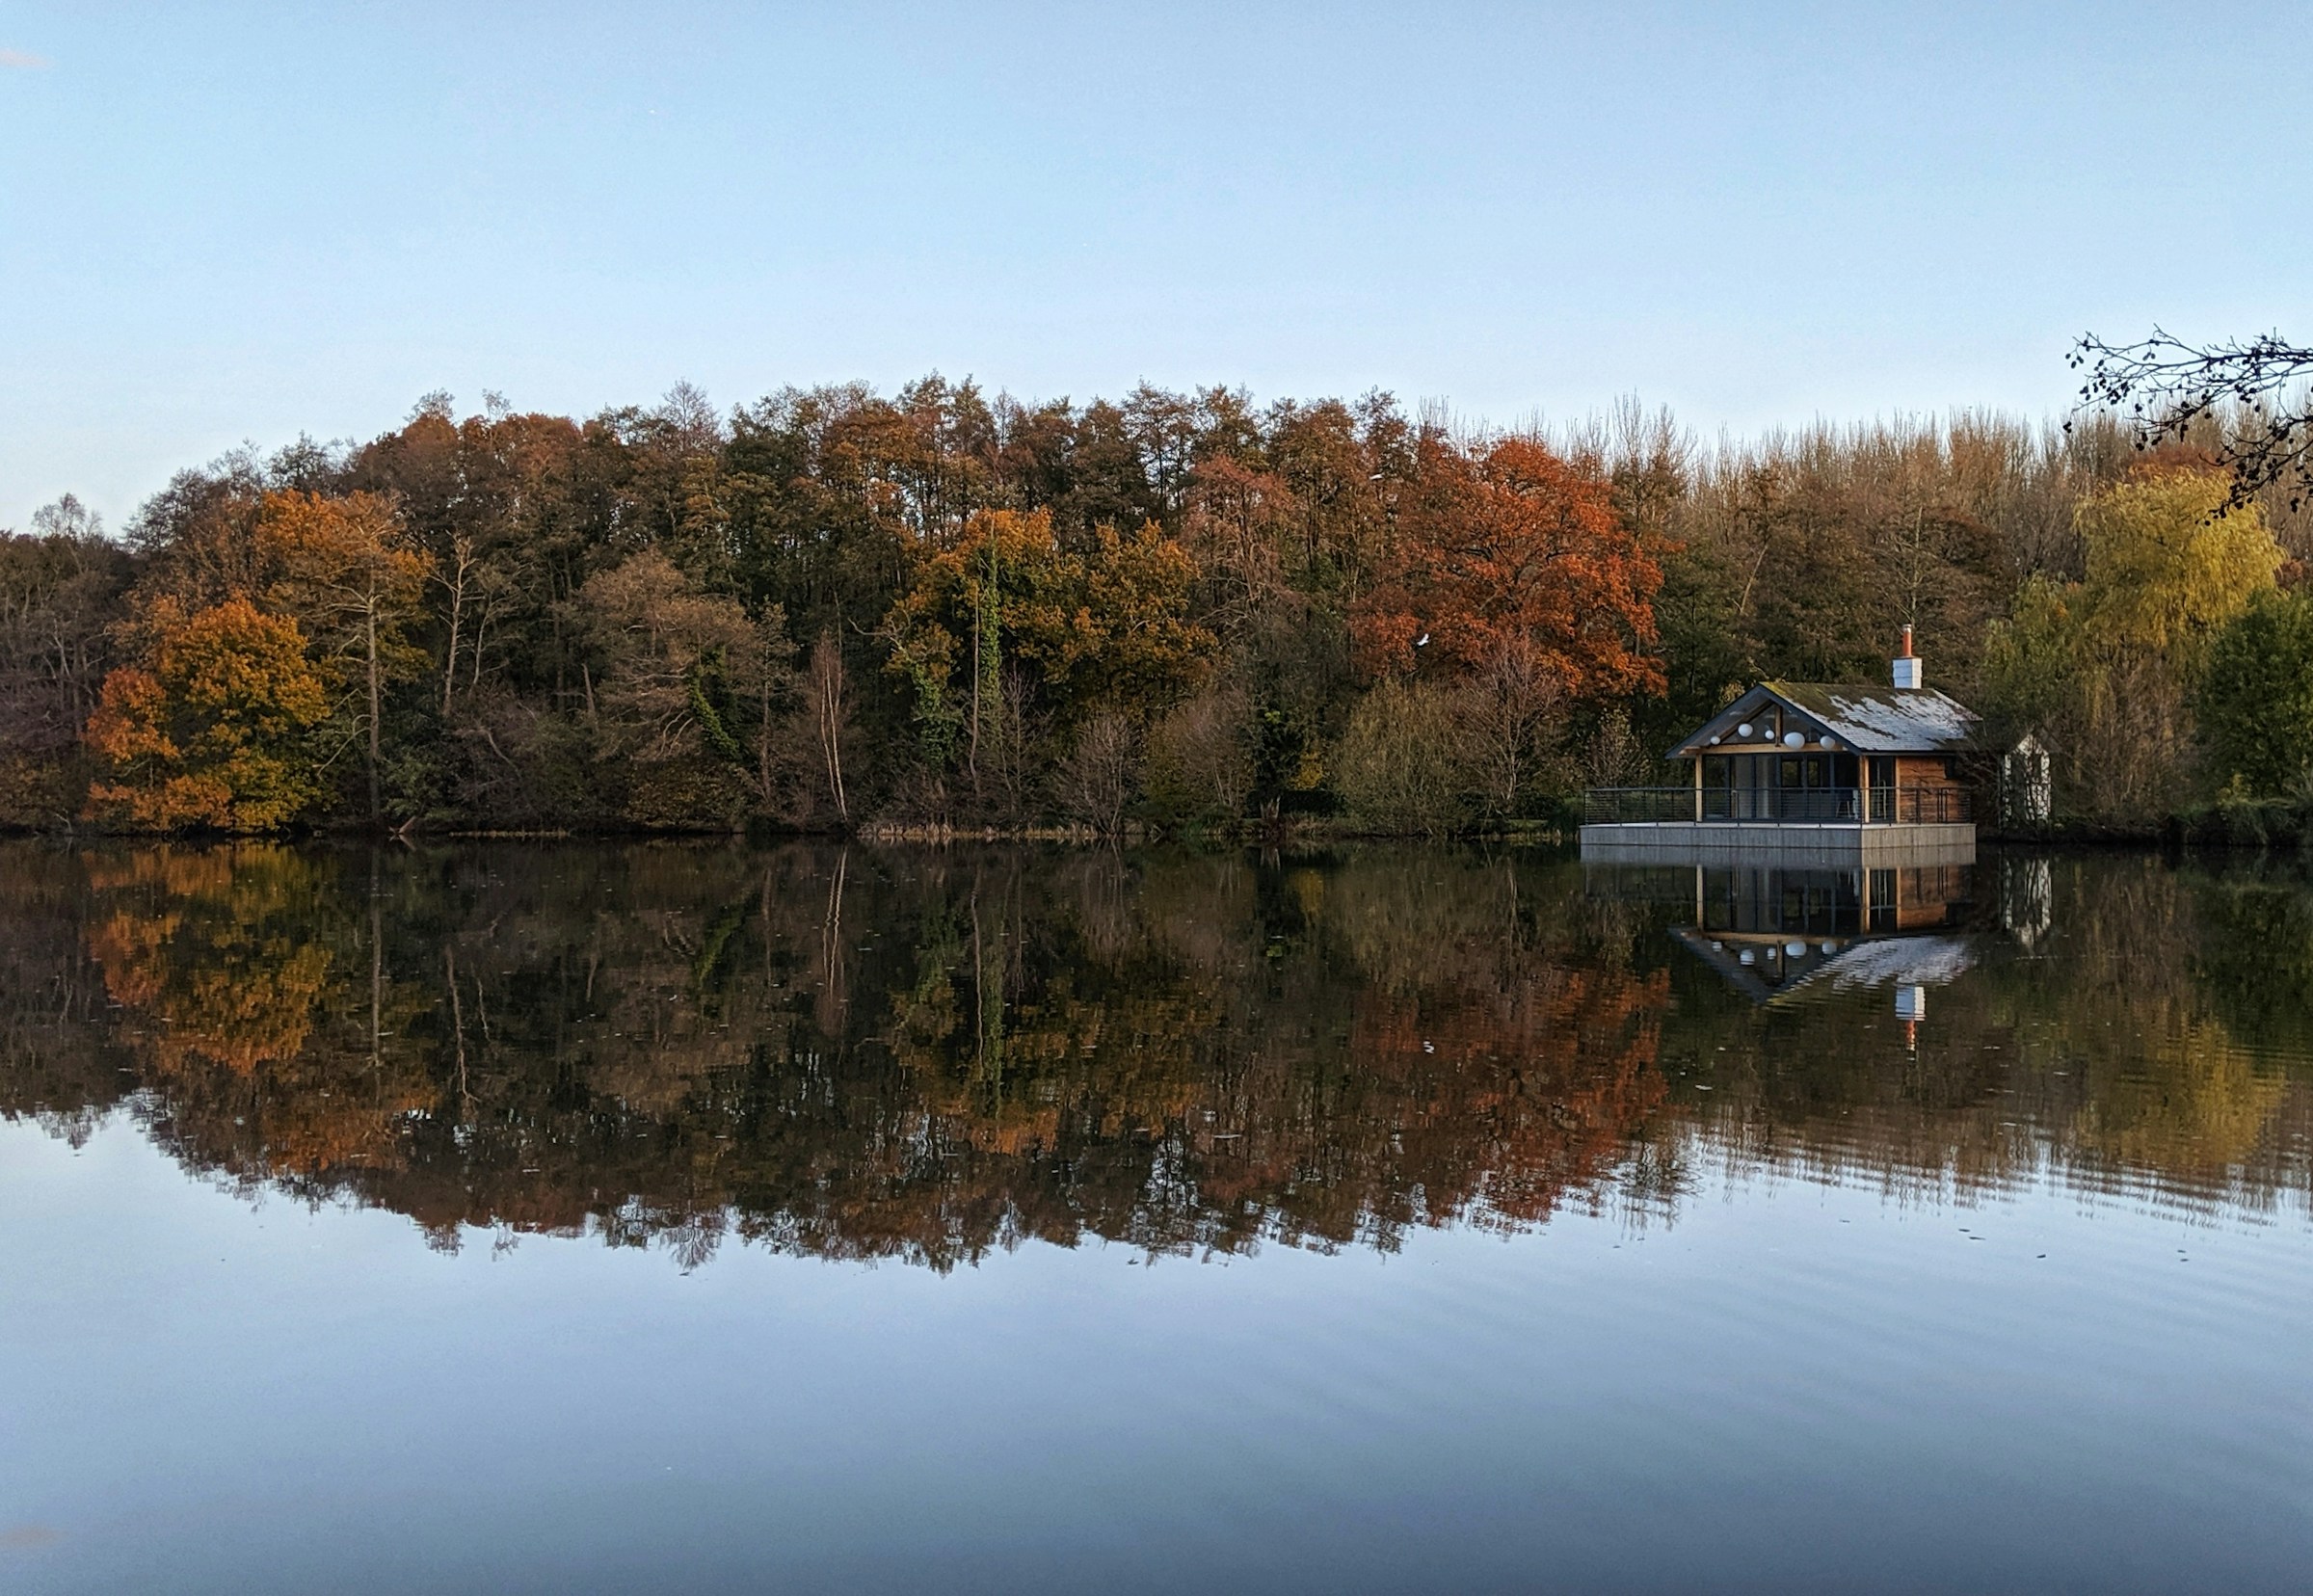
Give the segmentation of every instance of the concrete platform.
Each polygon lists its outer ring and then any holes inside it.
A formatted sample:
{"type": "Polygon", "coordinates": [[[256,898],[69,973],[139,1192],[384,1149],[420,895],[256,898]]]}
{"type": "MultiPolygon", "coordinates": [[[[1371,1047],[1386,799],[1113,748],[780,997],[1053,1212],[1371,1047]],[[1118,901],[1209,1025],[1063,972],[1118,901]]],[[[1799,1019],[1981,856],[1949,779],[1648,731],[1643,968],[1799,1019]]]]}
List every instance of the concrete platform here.
{"type": "Polygon", "coordinates": [[[1976,858],[1976,828],[1971,822],[1861,825],[1851,822],[1688,821],[1584,825],[1580,832],[1581,856],[1586,863],[1881,868],[1973,864],[1976,858]]]}

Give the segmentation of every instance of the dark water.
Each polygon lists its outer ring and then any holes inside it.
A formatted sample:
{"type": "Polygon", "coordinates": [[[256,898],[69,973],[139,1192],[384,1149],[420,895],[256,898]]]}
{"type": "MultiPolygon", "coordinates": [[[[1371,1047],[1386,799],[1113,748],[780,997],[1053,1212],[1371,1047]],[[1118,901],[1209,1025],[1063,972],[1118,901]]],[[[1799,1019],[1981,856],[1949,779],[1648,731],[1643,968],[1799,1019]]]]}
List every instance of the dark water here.
{"type": "Polygon", "coordinates": [[[1302,858],[503,844],[418,849],[0,850],[0,1588],[15,1591],[1488,1590],[2300,1591],[2313,1576],[2313,883],[2287,870],[2133,857],[2007,858],[1884,878],[1595,870],[1556,858],[1405,851],[1302,858]]]}

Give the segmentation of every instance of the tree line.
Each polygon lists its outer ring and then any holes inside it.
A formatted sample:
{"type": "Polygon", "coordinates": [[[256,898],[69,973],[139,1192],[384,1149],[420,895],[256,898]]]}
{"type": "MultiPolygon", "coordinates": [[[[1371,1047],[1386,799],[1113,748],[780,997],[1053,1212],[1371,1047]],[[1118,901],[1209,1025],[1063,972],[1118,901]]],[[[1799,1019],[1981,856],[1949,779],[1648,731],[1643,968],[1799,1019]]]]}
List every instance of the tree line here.
{"type": "Polygon", "coordinates": [[[2063,811],[2100,823],[2140,824],[2209,800],[2313,800],[2313,616],[2295,595],[2313,543],[2313,513],[2227,471],[2227,417],[2212,412],[2147,452],[2115,414],[2036,425],[1994,413],[1803,429],[1708,444],[1635,403],[1574,427],[1489,431],[1388,397],[1259,404],[1236,388],[1032,404],[932,376],[887,396],[861,385],[787,390],[723,413],[693,389],[582,420],[426,398],[399,429],[364,443],[244,450],[176,476],[114,537],[69,496],[0,539],[0,821],[20,826],[263,832],[308,826],[494,830],[1076,826],[1233,829],[1327,815],[1353,829],[1422,834],[1559,820],[1582,786],[1666,780],[1658,752],[1753,679],[1879,680],[1898,626],[1916,626],[1935,683],[2055,753],[2063,811]]]}

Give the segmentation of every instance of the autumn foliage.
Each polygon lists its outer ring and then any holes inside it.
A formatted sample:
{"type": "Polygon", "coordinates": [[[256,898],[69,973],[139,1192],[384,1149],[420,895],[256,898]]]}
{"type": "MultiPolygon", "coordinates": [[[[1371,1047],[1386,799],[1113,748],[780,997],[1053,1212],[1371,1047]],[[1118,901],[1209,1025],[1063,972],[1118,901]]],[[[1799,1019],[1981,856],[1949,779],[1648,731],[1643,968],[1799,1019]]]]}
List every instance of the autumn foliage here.
{"type": "Polygon", "coordinates": [[[1467,456],[1431,443],[1429,466],[1399,519],[1379,565],[1373,587],[1357,607],[1353,630],[1368,667],[1380,674],[1410,674],[1425,656],[1466,676],[1482,676],[1509,657],[1529,658],[1576,698],[1660,692],[1664,679],[1651,650],[1656,640],[1651,601],[1662,579],[1655,557],[1618,515],[1603,476],[1571,464],[1536,439],[1509,436],[1467,456]]]}
{"type": "MultiPolygon", "coordinates": [[[[1582,787],[1664,781],[1654,754],[1756,679],[1879,681],[1899,627],[1914,625],[1936,685],[2053,750],[2060,806],[2112,821],[2210,799],[2244,758],[2198,735],[2196,676],[2243,584],[2297,586],[2313,559],[2313,512],[2246,505],[2190,538],[2168,523],[2228,485],[2181,455],[2146,475],[2110,426],[2037,431],[1995,415],[1805,431],[1703,448],[1663,414],[1625,406],[1590,424],[1498,433],[1407,412],[1388,395],[1263,404],[1229,387],[1032,405],[934,376],[886,395],[860,385],[784,390],[724,412],[691,389],[580,419],[424,400],[405,425],[356,447],[299,444],[179,473],[112,540],[75,500],[42,509],[29,537],[0,534],[0,825],[558,829],[917,828],[1268,829],[1320,816],[1368,833],[1427,834],[1570,820],[1582,787]],[[2116,782],[2089,779],[2118,759],[2144,767],[2116,782]]],[[[2260,733],[2253,762],[2268,788],[2288,748],[2260,733]]]]}
{"type": "Polygon", "coordinates": [[[294,620],[262,612],[246,598],[236,598],[189,615],[171,598],[155,603],[144,625],[151,640],[138,663],[119,667],[107,677],[86,733],[90,748],[105,761],[110,774],[90,788],[91,813],[138,829],[203,828],[266,832],[296,818],[320,792],[309,737],[328,712],[329,694],[294,620]]]}
{"type": "MultiPolygon", "coordinates": [[[[1079,548],[1063,548],[1048,512],[989,511],[972,516],[955,545],[926,555],[886,620],[892,673],[911,683],[919,716],[932,727],[969,722],[975,680],[993,648],[998,695],[1011,676],[1012,713],[1032,712],[1072,728],[1106,708],[1142,721],[1177,701],[1205,670],[1217,642],[1191,615],[1196,564],[1183,546],[1151,523],[1129,535],[1102,526],[1079,548]]],[[[983,724],[999,712],[992,702],[978,706],[983,724]]]]}

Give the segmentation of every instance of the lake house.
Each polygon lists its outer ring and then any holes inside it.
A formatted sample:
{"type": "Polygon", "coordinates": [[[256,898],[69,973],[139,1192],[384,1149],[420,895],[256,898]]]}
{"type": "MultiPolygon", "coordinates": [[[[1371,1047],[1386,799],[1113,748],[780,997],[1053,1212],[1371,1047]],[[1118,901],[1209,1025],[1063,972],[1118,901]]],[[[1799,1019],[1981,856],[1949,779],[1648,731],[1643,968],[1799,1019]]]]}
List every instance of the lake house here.
{"type": "Polygon", "coordinates": [[[1805,857],[1835,864],[1864,855],[1901,857],[1914,864],[1963,863],[1974,859],[1976,797],[1988,789],[2031,819],[2046,818],[2046,758],[2031,744],[2008,753],[1985,746],[1979,716],[1944,693],[1927,687],[1908,625],[1887,685],[1768,681],[1752,686],[1665,755],[1688,769],[1688,781],[1674,786],[1595,788],[1586,794],[1582,854],[1595,859],[1701,858],[1726,854],[1805,857]]]}

